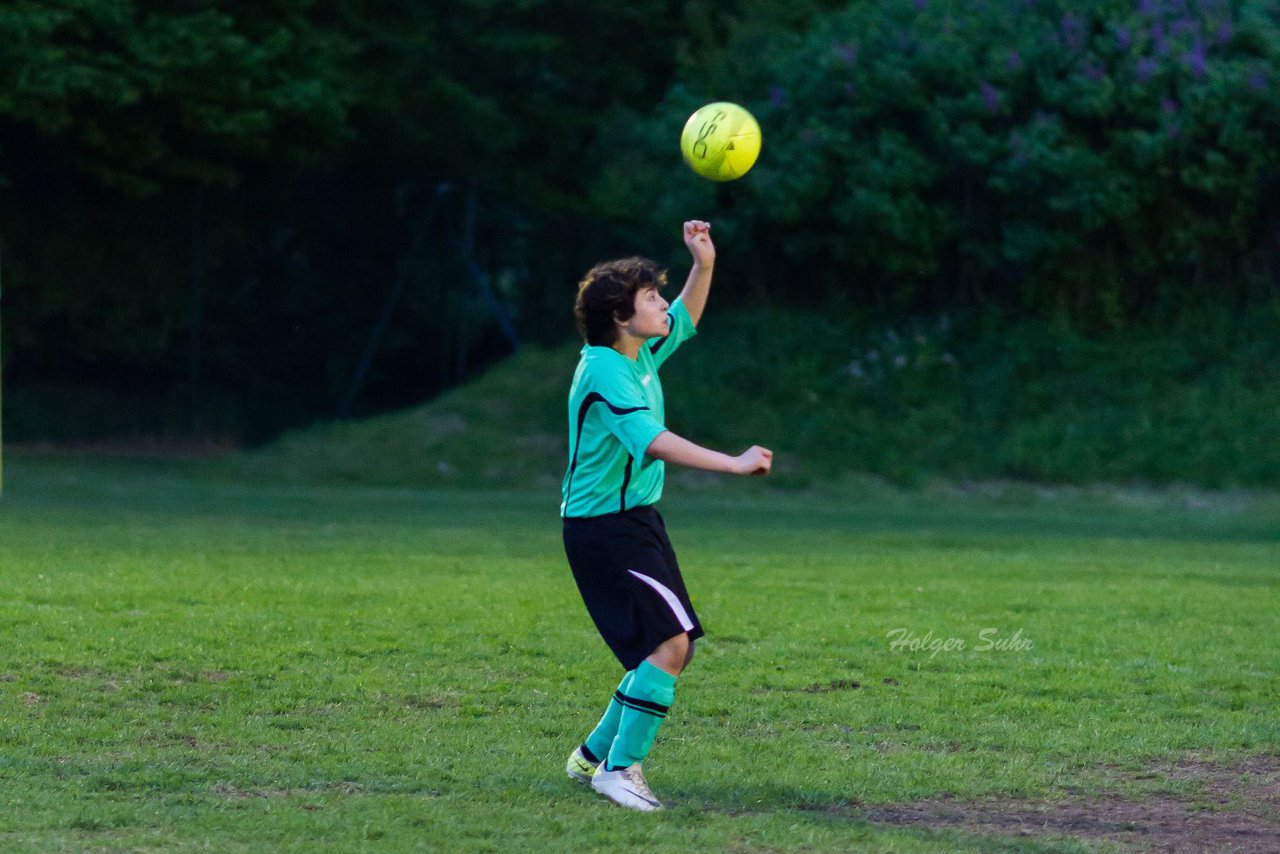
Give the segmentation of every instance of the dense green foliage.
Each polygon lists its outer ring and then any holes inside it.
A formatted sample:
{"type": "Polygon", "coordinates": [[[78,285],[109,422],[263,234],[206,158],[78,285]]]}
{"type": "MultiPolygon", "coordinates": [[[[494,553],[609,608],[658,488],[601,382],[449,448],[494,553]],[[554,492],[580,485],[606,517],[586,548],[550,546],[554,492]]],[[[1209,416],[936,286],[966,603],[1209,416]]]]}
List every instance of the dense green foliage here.
{"type": "MultiPolygon", "coordinates": [[[[598,201],[621,215],[635,196],[660,198],[658,220],[714,205],[743,249],[743,267],[760,285],[821,298],[846,290],[895,311],[979,303],[1035,314],[1085,329],[1124,329],[1141,318],[1185,311],[1208,301],[1237,307],[1268,293],[1274,300],[1280,209],[1275,200],[1280,147],[1280,11],[1271,3],[1206,2],[975,3],[968,0],[885,0],[860,3],[815,19],[804,35],[750,33],[716,64],[683,81],[645,126],[646,157],[657,157],[666,119],[722,91],[743,99],[765,126],[765,153],[751,178],[718,192],[680,177],[678,165],[661,174],[624,159],[611,169],[598,201]]],[[[652,228],[648,209],[636,226],[652,228]]]]}
{"type": "MultiPolygon", "coordinates": [[[[671,495],[663,507],[707,631],[645,770],[672,810],[655,816],[624,813],[563,777],[563,762],[617,684],[617,666],[595,635],[565,566],[552,494],[461,490],[287,487],[273,479],[218,482],[177,466],[24,456],[11,461],[0,521],[0,613],[8,641],[0,675],[0,844],[5,851],[617,851],[619,843],[647,851],[1065,852],[1098,850],[1084,841],[1050,836],[1038,821],[1020,829],[1032,838],[993,838],[1007,822],[958,832],[868,821],[873,806],[936,799],[1044,809],[1063,799],[1186,807],[1188,828],[1247,814],[1256,804],[1218,797],[1211,780],[1173,765],[1276,754],[1279,652],[1267,641],[1278,608],[1276,496],[1190,496],[1169,492],[1010,489],[908,493],[880,487],[767,495],[741,479],[711,494],[671,495]],[[891,647],[894,629],[965,641],[965,649],[891,647]],[[981,649],[985,629],[1032,646],[981,649]]],[[[1132,826],[1096,815],[1065,832],[1132,826]]],[[[1258,837],[1275,827],[1270,799],[1258,837]]],[[[1275,778],[1263,776],[1255,788],[1265,798],[1275,778]]]]}
{"type": "Polygon", "coordinates": [[[269,156],[280,161],[307,159],[337,144],[347,132],[346,111],[352,99],[349,82],[339,72],[346,44],[312,21],[310,0],[211,4],[134,3],[129,0],[59,0],[43,3],[10,3],[0,15],[0,116],[5,122],[3,176],[26,183],[48,177],[40,166],[56,173],[71,169],[87,173],[98,185],[135,194],[157,193],[172,181],[205,185],[236,185],[245,158],[269,156]]]}
{"type": "MultiPolygon", "coordinates": [[[[17,440],[192,434],[255,442],[310,420],[386,409],[436,395],[525,342],[556,344],[572,335],[568,304],[576,276],[600,256],[639,253],[679,262],[678,222],[695,216],[715,222],[721,298],[779,311],[825,305],[838,328],[906,328],[943,315],[982,317],[964,343],[994,375],[1066,370],[1045,338],[1080,352],[1147,353],[1147,340],[1170,341],[1128,368],[1141,394],[1115,407],[1154,424],[1173,419],[1212,436],[1264,422],[1270,402],[1247,391],[1277,380],[1254,359],[1223,420],[1220,399],[1158,412],[1162,364],[1207,365],[1208,354],[1271,348],[1280,293],[1280,10],[1263,0],[1104,0],[1010,3],[933,0],[634,2],[464,0],[439,9],[405,0],[287,0],[172,4],[117,0],[10,3],[0,14],[0,256],[5,274],[6,429],[17,440]],[[765,152],[751,175],[728,186],[698,180],[681,164],[674,145],[684,117],[702,102],[725,98],[745,103],[764,125],[765,152]]],[[[1053,428],[1018,441],[1060,458],[1054,465],[1024,464],[1021,450],[976,469],[1056,477],[1130,476],[1255,481],[1269,468],[1137,461],[1103,439],[1125,429],[1086,406],[1069,443],[1053,428]]],[[[993,378],[965,403],[998,430],[1014,422],[1011,391],[993,378]]],[[[932,401],[903,404],[938,443],[932,401]]],[[[1215,441],[1250,448],[1256,434],[1215,441]]],[[[1018,405],[1043,409],[1047,393],[1018,405]]],[[[862,416],[845,407],[845,429],[862,416]]]]}
{"type": "Polygon", "coordinates": [[[675,65],[672,4],[658,0],[617,9],[590,3],[516,4],[474,0],[438,8],[408,1],[151,4],[112,0],[65,0],[55,3],[10,5],[0,12],[5,58],[0,74],[0,235],[6,281],[4,353],[17,420],[9,433],[16,438],[89,438],[121,432],[113,413],[77,392],[65,413],[58,411],[61,385],[100,385],[132,403],[135,432],[163,434],[190,431],[259,439],[284,424],[335,413],[345,398],[360,400],[359,368],[367,351],[376,357],[363,379],[373,401],[417,399],[464,378],[471,362],[510,352],[495,320],[512,312],[546,247],[567,246],[555,229],[580,230],[590,172],[582,167],[600,111],[613,103],[648,103],[661,94],[675,65]]]}
{"type": "Polygon", "coordinates": [[[1280,483],[1280,386],[1275,365],[1280,356],[1279,314],[1265,314],[1238,323],[1227,316],[1169,334],[1140,330],[1099,338],[1049,330],[1036,323],[943,317],[882,328],[853,326],[815,316],[767,312],[731,319],[672,365],[667,383],[674,423],[689,434],[733,447],[767,438],[780,450],[794,454],[803,476],[865,470],[910,483],[933,471],[955,479],[1009,477],[1047,482],[1085,482],[1103,480],[1194,483],[1207,487],[1280,483]],[[769,353],[764,361],[751,360],[752,351],[769,353]]]}

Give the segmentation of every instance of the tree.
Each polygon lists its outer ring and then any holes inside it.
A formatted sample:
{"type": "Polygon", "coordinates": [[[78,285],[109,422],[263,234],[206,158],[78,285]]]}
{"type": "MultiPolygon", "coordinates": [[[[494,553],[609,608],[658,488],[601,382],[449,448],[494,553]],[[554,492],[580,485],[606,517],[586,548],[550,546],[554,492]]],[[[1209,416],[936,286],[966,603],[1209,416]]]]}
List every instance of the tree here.
{"type": "Polygon", "coordinates": [[[0,169],[12,179],[35,168],[41,172],[80,170],[100,185],[135,194],[156,193],[169,183],[233,186],[241,179],[245,163],[268,157],[305,162],[351,138],[346,116],[353,96],[340,72],[350,43],[314,25],[307,16],[309,1],[210,5],[206,4],[133,3],[128,0],[56,0],[9,3],[0,15],[0,169]]]}
{"type": "MultiPolygon", "coordinates": [[[[718,92],[732,93],[757,114],[764,129],[764,152],[753,174],[739,184],[716,189],[688,179],[675,161],[661,174],[621,161],[596,185],[597,204],[622,215],[625,198],[653,197],[654,221],[693,205],[712,210],[750,252],[743,274],[790,283],[787,290],[821,298],[850,293],[896,311],[931,310],[970,302],[1033,311],[1087,328],[1119,328],[1165,305],[1189,309],[1196,299],[1244,293],[1258,258],[1274,267],[1276,248],[1264,234],[1279,209],[1272,198],[1280,156],[1280,12],[1269,2],[977,3],[960,0],[874,0],[818,15],[805,33],[731,31],[724,64],[697,76],[683,74],[660,108],[647,118],[650,137],[665,139],[659,126],[718,92]]],[[[648,218],[628,218],[637,231],[657,227],[648,218]]],[[[657,144],[638,156],[659,157],[657,144]]]]}

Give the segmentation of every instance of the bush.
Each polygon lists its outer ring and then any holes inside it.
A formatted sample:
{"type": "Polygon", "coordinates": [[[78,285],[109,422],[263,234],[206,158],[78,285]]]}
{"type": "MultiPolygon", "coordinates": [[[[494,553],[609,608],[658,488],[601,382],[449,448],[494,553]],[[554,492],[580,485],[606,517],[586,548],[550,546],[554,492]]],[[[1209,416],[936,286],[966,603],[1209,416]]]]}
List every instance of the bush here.
{"type": "Polygon", "coordinates": [[[957,478],[1010,477],[1050,482],[1141,481],[1156,483],[1187,482],[1210,487],[1280,485],[1280,388],[1275,365],[1280,362],[1279,311],[1259,312],[1235,321],[1225,312],[1193,329],[1172,332],[1141,329],[1095,339],[1049,328],[1040,322],[975,315],[911,320],[890,328],[863,321],[772,310],[721,318],[731,328],[706,334],[666,370],[672,428],[709,445],[736,451],[755,441],[783,451],[803,473],[822,476],[843,472],[870,472],[908,483],[931,473],[957,478]]]}
{"type": "Polygon", "coordinates": [[[721,66],[700,68],[672,91],[646,128],[655,145],[635,157],[664,158],[672,167],[658,175],[624,156],[599,184],[596,200],[644,232],[699,210],[720,224],[742,254],[741,273],[759,288],[782,285],[816,299],[838,292],[901,314],[991,303],[1087,330],[1117,330],[1158,312],[1193,312],[1206,299],[1241,306],[1274,289],[1277,158],[1280,154],[1280,8],[1267,2],[1201,0],[997,3],[968,0],[873,0],[819,16],[803,38],[780,34],[764,47],[756,30],[742,30],[752,49],[734,50],[732,34],[721,66]],[[691,178],[668,151],[677,121],[700,102],[725,97],[741,100],[762,120],[765,142],[760,164],[743,182],[718,188],[691,178]]]}

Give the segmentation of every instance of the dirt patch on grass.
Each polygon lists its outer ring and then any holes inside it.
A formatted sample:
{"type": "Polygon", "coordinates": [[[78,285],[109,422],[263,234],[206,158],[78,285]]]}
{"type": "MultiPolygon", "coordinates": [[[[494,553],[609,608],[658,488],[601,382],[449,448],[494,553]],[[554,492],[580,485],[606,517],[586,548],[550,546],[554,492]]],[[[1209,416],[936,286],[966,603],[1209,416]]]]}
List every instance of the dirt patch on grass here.
{"type": "Polygon", "coordinates": [[[342,781],[304,788],[261,788],[245,789],[225,781],[215,783],[212,789],[213,793],[229,800],[237,801],[251,799],[271,799],[313,796],[319,794],[339,793],[345,795],[362,794],[364,787],[352,781],[342,781]]]}
{"type": "Polygon", "coordinates": [[[861,684],[857,681],[845,679],[833,680],[825,684],[821,683],[815,683],[802,689],[805,693],[825,693],[848,690],[856,690],[861,688],[861,684]]]}
{"type": "Polygon", "coordinates": [[[272,789],[268,788],[245,789],[226,782],[218,782],[212,788],[213,793],[228,799],[235,801],[258,798],[289,798],[293,793],[293,789],[281,788],[272,789]]]}
{"type": "Polygon", "coordinates": [[[1147,772],[1126,775],[1126,782],[1167,781],[1182,789],[1189,782],[1192,794],[1150,793],[1137,798],[1111,792],[1098,798],[1034,803],[1003,800],[965,802],[942,799],[903,804],[865,807],[862,818],[874,823],[963,831],[986,835],[1033,837],[1055,834],[1108,843],[1142,852],[1245,852],[1249,854],[1273,854],[1280,851],[1280,756],[1268,755],[1250,757],[1230,765],[1217,764],[1192,755],[1175,763],[1152,766],[1147,772]]]}

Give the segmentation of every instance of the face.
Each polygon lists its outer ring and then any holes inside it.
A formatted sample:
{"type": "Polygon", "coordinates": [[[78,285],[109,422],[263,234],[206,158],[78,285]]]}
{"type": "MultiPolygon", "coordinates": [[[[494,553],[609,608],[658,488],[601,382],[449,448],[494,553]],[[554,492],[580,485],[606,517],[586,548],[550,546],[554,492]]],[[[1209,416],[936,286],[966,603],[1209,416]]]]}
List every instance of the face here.
{"type": "Polygon", "coordinates": [[[644,288],[636,292],[634,305],[636,313],[627,321],[619,322],[623,331],[635,337],[645,339],[665,336],[669,333],[668,320],[668,311],[669,303],[664,299],[656,288],[644,288]]]}

